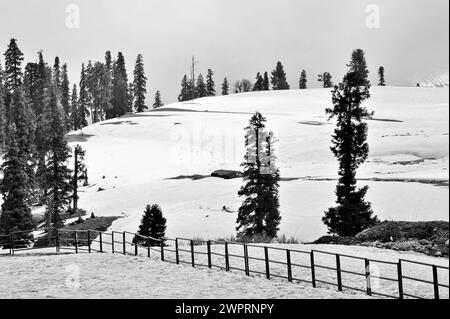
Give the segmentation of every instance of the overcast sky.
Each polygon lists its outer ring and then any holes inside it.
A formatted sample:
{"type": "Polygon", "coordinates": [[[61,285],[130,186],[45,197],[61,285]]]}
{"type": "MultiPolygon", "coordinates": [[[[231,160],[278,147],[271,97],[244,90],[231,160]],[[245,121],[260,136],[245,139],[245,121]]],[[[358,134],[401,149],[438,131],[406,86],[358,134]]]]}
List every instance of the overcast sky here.
{"type": "MultiPolygon", "coordinates": [[[[159,89],[165,103],[176,101],[182,76],[189,73],[191,56],[195,55],[199,62],[197,71],[205,74],[208,68],[214,69],[217,91],[225,75],[233,82],[244,77],[253,80],[257,72],[271,71],[278,60],[283,62],[292,88],[297,88],[300,71],[305,68],[309,76],[310,86],[315,87],[318,72],[330,71],[336,80],[341,80],[353,49],[362,47],[366,52],[373,81],[379,65],[385,65],[388,85],[413,85],[423,77],[440,72],[449,72],[449,0],[214,0],[13,0],[0,0],[0,51],[4,52],[11,37],[16,37],[27,62],[36,60],[38,50],[42,50],[47,61],[52,64],[55,56],[68,63],[71,81],[78,83],[81,63],[91,60],[103,60],[104,52],[110,50],[115,57],[120,50],[125,54],[129,79],[131,79],[136,54],[143,53],[146,74],[149,79],[147,104],[152,105],[154,92],[159,89]],[[80,28],[68,28],[66,8],[70,4],[78,5],[80,12],[80,28]],[[374,18],[374,9],[367,10],[369,4],[376,4],[380,11],[380,28],[368,28],[366,21],[369,16],[374,18]]],[[[3,54],[0,59],[4,63],[3,54]]]]}

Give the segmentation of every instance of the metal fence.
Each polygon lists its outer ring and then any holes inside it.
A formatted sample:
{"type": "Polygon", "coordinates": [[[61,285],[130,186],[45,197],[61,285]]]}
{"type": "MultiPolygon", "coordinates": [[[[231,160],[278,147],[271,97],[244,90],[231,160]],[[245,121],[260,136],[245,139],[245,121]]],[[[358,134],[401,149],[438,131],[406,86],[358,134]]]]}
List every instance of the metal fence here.
{"type": "MultiPolygon", "coordinates": [[[[216,268],[226,271],[236,271],[243,272],[247,277],[252,274],[265,276],[269,280],[276,278],[284,279],[290,282],[301,282],[310,284],[316,289],[318,285],[335,286],[338,291],[351,290],[373,296],[398,299],[412,298],[417,299],[427,299],[431,297],[435,299],[448,298],[449,292],[449,284],[440,281],[439,271],[446,271],[448,281],[448,267],[401,259],[396,262],[380,260],[316,250],[306,251],[260,245],[221,241],[206,241],[183,238],[172,239],[168,238],[158,239],[127,232],[102,232],[91,230],[60,230],[53,231],[53,236],[46,237],[49,247],[55,247],[57,252],[63,251],[72,251],[76,253],[101,253],[105,252],[118,253],[126,255],[143,256],[177,264],[188,264],[194,267],[216,268]],[[404,268],[408,265],[415,265],[428,268],[431,279],[419,278],[412,275],[405,275],[404,268]],[[423,289],[423,295],[416,295],[406,290],[405,281],[420,283],[430,287],[423,289]],[[374,280],[391,283],[389,291],[381,291],[375,290],[372,284],[374,280]],[[361,280],[351,280],[353,284],[358,283],[358,287],[350,285],[344,276],[355,276],[361,280]],[[371,270],[382,266],[385,267],[385,272],[391,275],[376,273],[371,270]],[[353,265],[351,269],[343,268],[343,260],[350,261],[353,265]],[[329,258],[324,262],[317,262],[325,257],[329,258]],[[325,276],[321,276],[320,271],[326,271],[325,276]],[[360,271],[355,271],[355,267],[359,267],[360,271]]],[[[0,244],[8,248],[11,255],[18,251],[36,249],[32,247],[23,247],[24,242],[20,238],[20,233],[13,233],[6,235],[0,235],[0,244]]]]}

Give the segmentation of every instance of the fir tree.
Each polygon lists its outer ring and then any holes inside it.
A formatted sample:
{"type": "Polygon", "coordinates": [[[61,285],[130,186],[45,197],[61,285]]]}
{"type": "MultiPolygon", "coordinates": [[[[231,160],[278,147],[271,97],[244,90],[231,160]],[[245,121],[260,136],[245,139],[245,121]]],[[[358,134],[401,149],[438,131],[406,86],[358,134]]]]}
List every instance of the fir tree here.
{"type": "Polygon", "coordinates": [[[352,52],[351,62],[348,64],[349,72],[353,72],[354,81],[356,86],[370,86],[370,82],[368,79],[369,72],[365,56],[365,52],[361,49],[357,49],[352,52]]]}
{"type": "Polygon", "coordinates": [[[77,116],[79,125],[79,129],[87,126],[88,124],[86,118],[90,115],[89,110],[89,106],[90,100],[88,90],[87,75],[86,73],[84,64],[82,64],[82,65],[79,88],[80,88],[78,107],[78,112],[77,116]]]}
{"type": "Polygon", "coordinates": [[[72,188],[73,186],[73,193],[72,200],[73,204],[72,213],[77,214],[78,212],[78,218],[81,222],[81,212],[78,208],[78,202],[79,198],[78,193],[78,186],[79,182],[87,179],[86,171],[86,167],[84,162],[85,152],[80,145],[76,145],[74,149],[74,170],[72,188]]]}
{"type": "Polygon", "coordinates": [[[188,93],[189,87],[187,75],[184,75],[184,76],[181,83],[181,91],[178,97],[178,101],[181,102],[188,101],[188,93]]]}
{"type": "MultiPolygon", "coordinates": [[[[32,199],[33,187],[31,168],[33,149],[34,131],[35,127],[34,122],[34,114],[26,101],[25,94],[21,88],[17,88],[14,92],[12,100],[14,110],[8,130],[7,135],[7,151],[3,158],[2,168],[4,176],[3,181],[0,185],[0,190],[3,196],[2,212],[0,218],[0,232],[7,233],[14,231],[31,231],[34,227],[30,207],[30,203],[32,199]]],[[[31,234],[24,234],[21,239],[28,240],[32,238],[31,234]]]]}
{"type": "Polygon", "coordinates": [[[4,148],[5,150],[6,144],[6,135],[7,127],[6,110],[4,102],[4,91],[1,73],[2,75],[1,64],[0,62],[0,154],[4,148]]]}
{"type": "Polygon", "coordinates": [[[59,104],[56,84],[52,84],[46,92],[45,104],[47,121],[52,129],[49,133],[48,138],[48,152],[46,157],[45,188],[47,191],[45,195],[45,200],[47,212],[47,224],[49,229],[53,227],[58,228],[62,226],[61,214],[67,210],[71,195],[72,187],[72,180],[71,171],[67,166],[70,155],[70,149],[65,138],[64,117],[63,111],[59,104]]]}
{"type": "Polygon", "coordinates": [[[70,115],[70,121],[72,129],[76,131],[80,129],[81,125],[79,117],[79,111],[78,96],[77,87],[75,83],[73,86],[71,97],[70,110],[71,108],[70,115]]]}
{"type": "Polygon", "coordinates": [[[263,90],[265,91],[269,91],[270,89],[270,84],[268,74],[267,72],[264,73],[263,82],[263,90]]]}
{"type": "Polygon", "coordinates": [[[131,113],[133,112],[133,108],[135,99],[134,92],[134,87],[133,83],[129,83],[128,85],[127,94],[127,112],[131,113]]]}
{"type": "Polygon", "coordinates": [[[147,247],[149,243],[151,247],[152,246],[157,246],[164,245],[164,240],[166,228],[166,218],[164,218],[161,209],[158,205],[147,205],[139,227],[138,233],[140,236],[136,236],[133,240],[133,242],[147,247]],[[145,238],[139,237],[141,236],[147,237],[151,237],[150,242],[145,238]]]}
{"type": "Polygon", "coordinates": [[[216,96],[215,85],[213,78],[214,73],[213,72],[211,69],[208,69],[208,73],[206,79],[206,96],[216,96]]]}
{"type": "Polygon", "coordinates": [[[323,221],[328,228],[330,233],[342,236],[353,236],[377,223],[377,218],[372,216],[371,204],[364,200],[368,187],[357,189],[356,170],[367,158],[369,150],[367,139],[368,125],[362,120],[372,117],[373,113],[368,111],[361,103],[370,98],[369,83],[365,80],[365,86],[360,86],[363,82],[360,73],[350,70],[344,78],[343,82],[333,89],[333,108],[325,110],[329,116],[337,119],[337,125],[333,137],[331,150],[339,162],[339,180],[336,191],[338,206],[330,208],[325,214],[323,221]]]}
{"type": "Polygon", "coordinates": [[[271,81],[273,88],[273,90],[289,90],[290,88],[289,84],[287,83],[286,76],[283,65],[280,61],[278,61],[275,70],[272,72],[271,81]]]}
{"type": "Polygon", "coordinates": [[[385,70],[383,66],[380,66],[378,71],[379,81],[378,86],[386,86],[384,74],[385,70]]]}
{"type": "Polygon", "coordinates": [[[306,71],[303,69],[300,76],[299,85],[299,89],[307,89],[307,78],[306,71]]]}
{"type": "Polygon", "coordinates": [[[203,75],[201,74],[199,74],[196,85],[195,90],[195,98],[201,98],[206,96],[207,94],[206,86],[204,80],[203,75]]]}
{"type": "Polygon", "coordinates": [[[332,77],[330,73],[328,72],[324,72],[323,74],[319,74],[318,77],[318,82],[321,82],[324,89],[325,88],[329,88],[333,87],[332,77]]]}
{"type": "Polygon", "coordinates": [[[125,60],[123,54],[119,51],[118,57],[114,64],[113,69],[112,95],[112,117],[119,117],[125,114],[129,106],[129,98],[128,81],[126,69],[125,64],[125,60]]]}
{"type": "Polygon", "coordinates": [[[137,57],[134,72],[133,90],[134,104],[134,110],[138,113],[143,112],[149,108],[145,104],[145,96],[147,92],[146,88],[147,78],[145,75],[144,69],[143,58],[140,53],[137,57]]]}
{"type": "Polygon", "coordinates": [[[161,99],[161,95],[159,90],[158,90],[155,95],[155,101],[153,105],[153,108],[156,108],[154,109],[164,106],[164,104],[161,99]]]}
{"type": "Polygon", "coordinates": [[[60,93],[61,104],[64,111],[65,128],[66,132],[70,131],[73,127],[70,118],[71,114],[70,99],[70,85],[68,77],[67,63],[62,66],[61,76],[60,93]]]}
{"type": "Polygon", "coordinates": [[[256,113],[250,120],[250,125],[246,128],[247,132],[246,141],[247,151],[243,165],[244,169],[244,179],[245,185],[239,190],[238,195],[245,198],[239,210],[237,221],[238,225],[237,229],[239,239],[253,240],[257,237],[266,237],[273,238],[277,237],[278,227],[281,220],[279,209],[278,189],[279,171],[275,165],[275,158],[273,151],[273,134],[268,134],[264,131],[266,119],[260,113],[256,113]]]}
{"type": "Polygon", "coordinates": [[[222,95],[224,96],[229,95],[229,83],[227,78],[225,77],[223,82],[222,85],[222,95]]]}
{"type": "Polygon", "coordinates": [[[256,81],[253,87],[253,91],[263,91],[264,79],[258,71],[256,78],[256,81]]]}
{"type": "Polygon", "coordinates": [[[61,72],[60,61],[59,57],[56,57],[54,62],[52,76],[53,74],[53,81],[59,90],[61,89],[61,85],[62,81],[61,72]]]}
{"type": "Polygon", "coordinates": [[[24,59],[23,54],[17,45],[16,39],[12,38],[5,53],[4,52],[5,60],[5,69],[3,77],[3,83],[5,91],[5,101],[7,118],[9,119],[10,110],[12,99],[13,94],[16,88],[19,88],[23,83],[23,74],[21,66],[22,62],[24,59]]]}

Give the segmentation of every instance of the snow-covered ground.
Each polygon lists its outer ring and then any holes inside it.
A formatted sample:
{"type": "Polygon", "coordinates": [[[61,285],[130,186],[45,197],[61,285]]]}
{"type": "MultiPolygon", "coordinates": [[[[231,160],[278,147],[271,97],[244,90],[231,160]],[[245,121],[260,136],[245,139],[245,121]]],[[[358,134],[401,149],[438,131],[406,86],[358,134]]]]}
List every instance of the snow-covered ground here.
{"type": "MultiPolygon", "coordinates": [[[[329,148],[334,121],[328,122],[324,109],[330,105],[331,94],[329,89],[310,89],[272,92],[260,92],[199,99],[191,102],[168,105],[157,112],[148,112],[99,123],[83,129],[84,136],[71,136],[73,143],[80,143],[87,151],[86,158],[91,186],[82,190],[80,205],[97,216],[125,216],[113,223],[112,229],[136,232],[145,204],[159,203],[168,220],[167,236],[180,236],[214,238],[234,235],[236,215],[223,210],[223,205],[236,212],[242,200],[236,195],[242,181],[207,178],[199,180],[181,179],[169,179],[182,175],[208,175],[217,168],[239,170],[244,154],[244,130],[252,113],[258,109],[268,118],[267,128],[275,133],[279,141],[276,146],[279,166],[283,178],[299,178],[279,183],[282,218],[281,233],[307,241],[325,234],[326,230],[321,221],[324,211],[334,203],[334,191],[337,175],[337,163],[329,148]]],[[[367,106],[375,112],[375,119],[369,122],[370,158],[358,171],[361,186],[367,184],[371,187],[367,196],[380,219],[399,220],[448,220],[449,203],[447,186],[434,186],[436,182],[448,182],[449,135],[449,89],[445,88],[374,87],[367,106]]]]}
{"type": "MultiPolygon", "coordinates": [[[[313,240],[327,232],[321,220],[324,211],[335,203],[334,191],[337,175],[337,163],[329,148],[335,122],[328,121],[324,110],[331,105],[331,93],[329,89],[309,89],[284,91],[256,92],[199,99],[191,102],[171,104],[158,111],[126,116],[90,126],[70,135],[71,144],[80,143],[85,150],[90,186],[81,190],[80,207],[97,216],[123,216],[113,223],[112,230],[137,232],[145,204],[159,203],[168,221],[167,236],[199,237],[215,239],[235,235],[236,212],[242,201],[236,194],[243,181],[208,178],[198,180],[184,179],[169,179],[182,175],[210,175],[214,170],[223,169],[239,170],[244,154],[244,130],[252,113],[258,109],[268,118],[267,128],[275,133],[279,141],[276,147],[281,176],[287,180],[280,182],[280,197],[282,220],[280,233],[305,241],[313,240]]],[[[448,220],[449,204],[448,172],[449,154],[449,88],[372,87],[372,97],[367,103],[367,107],[375,111],[375,118],[369,122],[370,155],[368,161],[358,170],[359,186],[369,185],[368,199],[372,202],[373,208],[380,219],[416,221],[435,220],[448,220]],[[435,186],[437,182],[448,186],[435,186]]]]}

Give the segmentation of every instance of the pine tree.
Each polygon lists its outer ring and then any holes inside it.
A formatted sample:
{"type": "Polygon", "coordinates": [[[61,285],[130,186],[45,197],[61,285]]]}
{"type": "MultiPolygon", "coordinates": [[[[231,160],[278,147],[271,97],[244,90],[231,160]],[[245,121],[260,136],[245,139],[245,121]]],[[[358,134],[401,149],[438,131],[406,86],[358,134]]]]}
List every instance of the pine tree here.
{"type": "Polygon", "coordinates": [[[119,117],[125,114],[127,111],[129,99],[128,82],[127,74],[125,64],[125,60],[123,54],[119,51],[118,57],[114,64],[113,71],[112,94],[112,117],[119,117]]]}
{"type": "Polygon", "coordinates": [[[206,96],[207,94],[206,86],[204,80],[203,75],[201,74],[199,74],[196,85],[195,90],[195,98],[201,98],[206,96]]]}
{"type": "Polygon", "coordinates": [[[178,97],[178,101],[181,102],[188,101],[188,80],[187,75],[184,75],[184,76],[181,83],[181,92],[178,97]]]}
{"type": "Polygon", "coordinates": [[[263,86],[264,84],[264,79],[258,71],[256,78],[256,81],[253,87],[253,91],[261,91],[265,88],[263,86]]]}
{"type": "Polygon", "coordinates": [[[324,89],[325,88],[329,88],[333,87],[332,77],[330,73],[328,72],[324,72],[323,74],[319,74],[318,77],[318,82],[321,82],[324,89]]]}
{"type": "Polygon", "coordinates": [[[370,86],[370,82],[368,79],[369,72],[365,56],[365,52],[361,49],[357,49],[352,52],[351,62],[347,65],[349,68],[349,72],[354,72],[354,81],[356,86],[370,86]]]}
{"type": "Polygon", "coordinates": [[[70,85],[68,77],[67,63],[62,66],[61,79],[60,90],[61,98],[60,96],[61,102],[61,104],[64,111],[65,130],[68,132],[73,129],[72,124],[70,120],[71,113],[70,100],[70,85]]]}
{"type": "Polygon", "coordinates": [[[159,90],[158,90],[155,95],[155,101],[153,105],[153,108],[156,108],[154,109],[164,106],[164,104],[161,99],[161,95],[159,90]]]}
{"type": "Polygon", "coordinates": [[[245,198],[239,210],[237,221],[238,225],[237,229],[239,238],[245,240],[253,240],[257,237],[265,237],[274,238],[277,236],[278,226],[281,220],[279,209],[278,189],[279,171],[275,165],[275,157],[273,154],[273,134],[268,134],[264,131],[266,119],[260,113],[256,113],[250,120],[250,125],[246,128],[247,132],[246,139],[247,151],[243,165],[244,169],[244,179],[245,185],[239,190],[238,195],[245,198]]]}
{"type": "Polygon", "coordinates": [[[273,90],[289,90],[290,88],[289,84],[287,83],[286,76],[283,65],[280,61],[278,61],[275,70],[272,72],[271,81],[273,88],[273,90]]]}
{"type": "Polygon", "coordinates": [[[78,97],[77,87],[75,83],[73,86],[71,97],[70,110],[71,108],[70,115],[70,123],[72,129],[76,131],[80,129],[81,128],[80,121],[78,115],[79,110],[78,97]]]}
{"type": "Polygon", "coordinates": [[[112,85],[113,67],[113,63],[110,50],[105,53],[105,73],[104,78],[102,82],[102,92],[103,96],[102,99],[103,111],[106,119],[111,118],[111,113],[113,109],[112,100],[112,85]]]}
{"type": "Polygon", "coordinates": [[[270,84],[268,74],[267,72],[264,73],[263,82],[263,90],[265,91],[269,91],[270,89],[270,84]]]}
{"type": "Polygon", "coordinates": [[[61,89],[61,85],[62,81],[61,72],[60,61],[59,57],[56,57],[54,62],[52,76],[53,74],[53,81],[59,90],[61,89]]]}
{"type": "Polygon", "coordinates": [[[78,187],[79,181],[85,180],[87,178],[86,171],[87,173],[86,167],[84,162],[85,152],[80,145],[76,145],[74,149],[74,170],[72,188],[73,186],[73,193],[72,200],[73,204],[72,213],[74,214],[78,214],[79,221],[81,221],[81,212],[78,208],[78,202],[79,198],[78,193],[78,187]]]}
{"type": "Polygon", "coordinates": [[[378,72],[379,77],[379,81],[378,86],[386,86],[384,74],[385,70],[383,66],[380,66],[378,72]]]}
{"type": "Polygon", "coordinates": [[[149,243],[151,247],[152,246],[157,246],[164,245],[164,240],[167,220],[163,216],[161,209],[158,205],[147,205],[139,227],[138,234],[141,236],[154,238],[149,241],[147,239],[137,236],[133,239],[133,243],[136,243],[147,247],[149,243]]]}
{"type": "Polygon", "coordinates": [[[303,69],[300,76],[299,85],[299,89],[307,89],[307,78],[306,71],[303,69]]]}
{"type": "Polygon", "coordinates": [[[16,39],[12,38],[5,53],[4,52],[5,60],[5,69],[3,77],[4,85],[5,93],[4,91],[5,96],[6,116],[9,122],[9,117],[12,99],[15,89],[19,88],[23,83],[23,74],[21,66],[22,62],[24,59],[23,54],[20,50],[17,45],[16,39]]]}
{"type": "MultiPolygon", "coordinates": [[[[33,150],[34,130],[34,115],[30,107],[26,101],[25,94],[21,88],[17,88],[14,92],[12,100],[14,110],[8,130],[7,135],[7,151],[3,158],[2,168],[4,176],[3,182],[0,185],[0,190],[3,196],[2,212],[0,218],[0,232],[7,233],[14,231],[31,231],[34,227],[31,214],[30,203],[32,199],[33,187],[33,183],[31,173],[31,166],[33,150]]],[[[28,240],[32,238],[32,234],[23,234],[21,239],[28,240]]]]}
{"type": "Polygon", "coordinates": [[[6,146],[6,135],[7,127],[6,110],[4,102],[4,91],[2,78],[1,61],[0,64],[0,155],[3,149],[4,150],[6,146]]]}
{"type": "Polygon", "coordinates": [[[133,83],[129,83],[128,85],[127,94],[127,111],[128,113],[132,113],[133,112],[133,108],[135,99],[134,92],[134,87],[133,83]]]}
{"type": "Polygon", "coordinates": [[[72,187],[72,180],[71,171],[67,166],[70,155],[70,149],[65,138],[64,117],[63,111],[58,102],[58,97],[56,85],[52,84],[47,91],[45,100],[46,116],[52,130],[48,134],[49,149],[46,158],[45,183],[45,188],[47,191],[45,195],[45,200],[47,212],[47,224],[49,229],[53,227],[58,228],[62,226],[61,214],[67,210],[71,195],[72,187]]]}
{"type": "Polygon", "coordinates": [[[350,70],[344,78],[343,83],[339,84],[333,91],[333,107],[326,110],[329,117],[337,119],[337,125],[333,137],[331,150],[339,162],[339,180],[336,191],[338,206],[330,208],[325,214],[323,221],[328,228],[330,233],[342,236],[354,236],[365,229],[377,224],[377,218],[372,216],[371,204],[364,199],[369,187],[357,189],[356,170],[367,158],[369,150],[367,139],[368,125],[362,120],[372,117],[373,113],[362,106],[363,102],[370,98],[370,84],[362,78],[360,73],[350,70]],[[360,85],[365,82],[365,86],[360,85]]]}
{"type": "Polygon", "coordinates": [[[90,100],[88,90],[87,75],[86,73],[84,64],[82,64],[82,65],[79,88],[80,88],[78,107],[78,112],[77,116],[79,125],[79,129],[87,126],[88,124],[86,118],[90,115],[89,110],[89,106],[90,100]]]}
{"type": "Polygon", "coordinates": [[[225,76],[222,86],[222,95],[224,96],[229,95],[229,83],[227,78],[225,76]]]}
{"type": "Polygon", "coordinates": [[[145,104],[145,96],[147,92],[146,88],[147,78],[144,71],[143,57],[140,53],[137,57],[134,72],[133,90],[134,104],[134,110],[138,113],[143,112],[149,108],[145,104]]]}
{"type": "Polygon", "coordinates": [[[213,78],[214,73],[213,72],[211,69],[208,69],[208,73],[206,79],[206,96],[216,96],[215,85],[213,78]]]}

